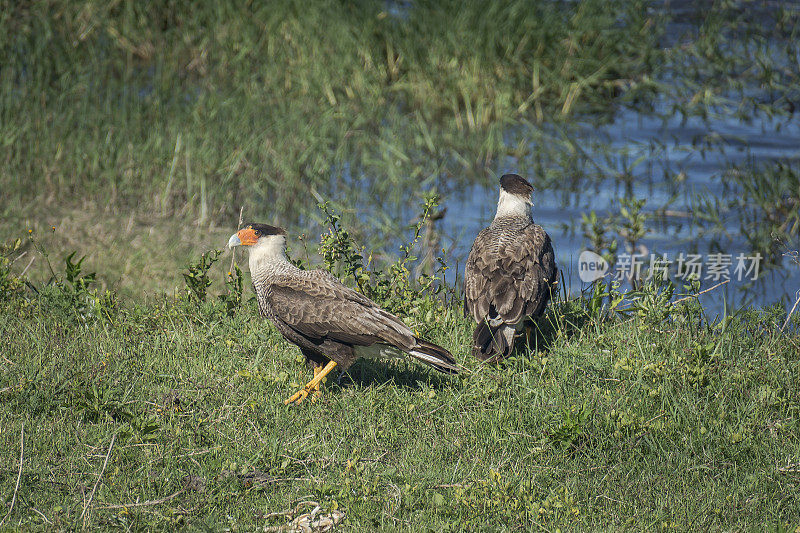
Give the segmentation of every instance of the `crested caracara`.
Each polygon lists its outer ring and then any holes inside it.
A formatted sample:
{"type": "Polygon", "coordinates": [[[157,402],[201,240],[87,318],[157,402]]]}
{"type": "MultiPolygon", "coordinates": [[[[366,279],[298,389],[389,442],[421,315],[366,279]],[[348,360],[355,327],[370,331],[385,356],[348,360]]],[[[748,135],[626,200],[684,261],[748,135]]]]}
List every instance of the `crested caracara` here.
{"type": "Polygon", "coordinates": [[[515,340],[527,320],[542,315],[557,281],[558,274],[550,238],[541,226],[534,224],[531,214],[533,188],[528,181],[515,174],[506,174],[500,180],[500,191],[495,218],[490,225],[479,233],[472,246],[465,267],[465,313],[473,318],[478,324],[474,331],[472,354],[479,359],[496,361],[509,355],[513,349],[515,340]]]}
{"type": "Polygon", "coordinates": [[[406,354],[445,373],[457,373],[458,369],[451,354],[444,348],[417,337],[407,325],[363,295],[347,287],[325,270],[300,270],[286,258],[286,232],[281,228],[263,224],[249,224],[232,236],[228,243],[229,247],[247,246],[249,250],[249,266],[260,313],[269,319],[286,339],[299,346],[309,365],[313,368],[314,378],[301,390],[286,400],[286,404],[303,401],[310,393],[318,391],[321,381],[337,365],[344,371],[359,357],[377,358],[396,357],[406,354]]]}

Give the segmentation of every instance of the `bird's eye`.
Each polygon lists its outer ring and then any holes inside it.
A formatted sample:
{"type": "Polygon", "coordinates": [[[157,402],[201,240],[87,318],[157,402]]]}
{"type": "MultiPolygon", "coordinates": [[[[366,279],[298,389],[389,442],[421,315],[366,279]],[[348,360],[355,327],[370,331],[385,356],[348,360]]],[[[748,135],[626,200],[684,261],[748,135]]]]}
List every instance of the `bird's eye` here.
{"type": "Polygon", "coordinates": [[[261,231],[257,229],[255,229],[254,232],[257,237],[260,237],[261,235],[261,231]]]}

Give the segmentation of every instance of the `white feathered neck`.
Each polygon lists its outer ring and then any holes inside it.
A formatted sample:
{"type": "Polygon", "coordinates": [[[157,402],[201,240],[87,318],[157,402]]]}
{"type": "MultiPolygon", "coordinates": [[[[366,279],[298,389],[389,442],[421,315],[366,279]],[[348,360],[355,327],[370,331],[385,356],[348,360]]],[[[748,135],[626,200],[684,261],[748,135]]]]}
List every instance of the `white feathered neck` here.
{"type": "Polygon", "coordinates": [[[500,192],[495,219],[510,216],[526,216],[532,219],[531,210],[533,203],[530,197],[526,197],[509,193],[501,189],[500,192]]]}
{"type": "Polygon", "coordinates": [[[251,273],[262,271],[265,267],[285,263],[290,264],[286,256],[286,239],[285,235],[270,235],[260,237],[256,243],[249,247],[249,265],[251,273]]]}

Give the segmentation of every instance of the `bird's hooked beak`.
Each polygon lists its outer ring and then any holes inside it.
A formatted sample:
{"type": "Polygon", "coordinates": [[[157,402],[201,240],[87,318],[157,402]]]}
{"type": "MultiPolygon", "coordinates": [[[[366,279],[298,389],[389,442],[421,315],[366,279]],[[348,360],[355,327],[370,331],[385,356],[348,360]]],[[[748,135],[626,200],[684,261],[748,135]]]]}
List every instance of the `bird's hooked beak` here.
{"type": "Polygon", "coordinates": [[[242,242],[240,238],[237,233],[231,236],[227,244],[228,248],[232,248],[238,246],[242,244],[242,242]]]}
{"type": "Polygon", "coordinates": [[[244,228],[231,236],[228,242],[228,247],[231,248],[242,245],[246,246],[256,244],[258,237],[255,232],[252,228],[244,228]]]}

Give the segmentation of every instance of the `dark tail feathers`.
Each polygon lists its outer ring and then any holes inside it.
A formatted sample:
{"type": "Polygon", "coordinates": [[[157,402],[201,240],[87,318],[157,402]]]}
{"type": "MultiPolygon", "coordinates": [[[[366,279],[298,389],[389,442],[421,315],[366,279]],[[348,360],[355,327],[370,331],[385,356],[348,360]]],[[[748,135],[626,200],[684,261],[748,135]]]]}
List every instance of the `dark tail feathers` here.
{"type": "Polygon", "coordinates": [[[418,360],[432,366],[439,371],[444,373],[453,374],[458,373],[459,369],[451,353],[445,349],[435,344],[416,337],[416,344],[414,348],[408,352],[411,355],[418,360]]]}
{"type": "Polygon", "coordinates": [[[510,355],[514,346],[514,334],[513,329],[506,325],[501,325],[493,328],[484,320],[475,329],[473,335],[473,347],[472,351],[473,355],[480,360],[485,361],[490,360],[494,362],[498,361],[510,355]]]}

